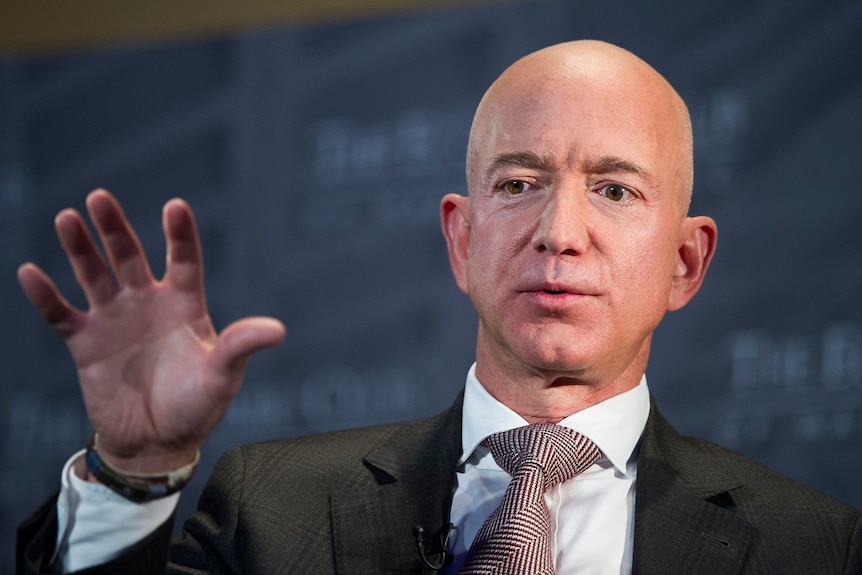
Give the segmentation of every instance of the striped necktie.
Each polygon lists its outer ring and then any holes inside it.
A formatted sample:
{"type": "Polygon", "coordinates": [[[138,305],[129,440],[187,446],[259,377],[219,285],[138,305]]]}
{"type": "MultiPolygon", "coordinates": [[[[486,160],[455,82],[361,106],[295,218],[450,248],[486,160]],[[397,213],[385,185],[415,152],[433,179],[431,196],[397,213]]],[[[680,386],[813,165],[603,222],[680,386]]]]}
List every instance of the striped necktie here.
{"type": "Polygon", "coordinates": [[[550,516],[543,494],[552,487],[571,478],[587,469],[599,459],[601,452],[591,440],[568,428],[552,424],[534,424],[494,434],[485,439],[483,443],[489,449],[498,465],[513,477],[498,508],[487,518],[476,536],[460,573],[464,575],[518,574],[523,575],[553,575],[555,571],[549,538],[550,516]]]}

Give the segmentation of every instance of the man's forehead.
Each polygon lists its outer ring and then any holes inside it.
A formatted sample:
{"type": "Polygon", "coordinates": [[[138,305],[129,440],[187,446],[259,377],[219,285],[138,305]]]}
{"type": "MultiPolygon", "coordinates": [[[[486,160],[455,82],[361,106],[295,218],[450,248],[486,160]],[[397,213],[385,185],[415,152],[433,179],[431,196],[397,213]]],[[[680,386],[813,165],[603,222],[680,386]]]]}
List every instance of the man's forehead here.
{"type": "Polygon", "coordinates": [[[603,155],[614,150],[601,150],[604,145],[612,145],[609,140],[621,135],[632,145],[633,139],[654,140],[659,137],[675,136],[675,122],[668,122],[666,110],[659,110],[663,105],[646,98],[643,91],[623,90],[618,93],[601,85],[569,84],[562,82],[552,86],[536,87],[529,84],[517,84],[510,86],[498,86],[498,91],[490,96],[476,117],[473,128],[474,144],[488,148],[485,153],[495,154],[501,151],[505,152],[527,150],[548,158],[555,156],[558,162],[567,162],[573,154],[603,155]]]}

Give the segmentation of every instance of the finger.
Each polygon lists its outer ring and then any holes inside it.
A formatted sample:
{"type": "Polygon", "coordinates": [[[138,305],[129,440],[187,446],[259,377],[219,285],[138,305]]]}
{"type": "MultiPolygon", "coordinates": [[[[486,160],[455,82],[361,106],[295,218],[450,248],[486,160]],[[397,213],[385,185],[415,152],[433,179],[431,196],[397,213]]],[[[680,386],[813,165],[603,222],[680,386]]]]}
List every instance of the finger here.
{"type": "Polygon", "coordinates": [[[202,252],[192,210],[186,202],[177,198],[168,202],[163,211],[163,226],[167,242],[167,251],[166,280],[180,290],[203,292],[204,278],[202,252]]]}
{"type": "Polygon", "coordinates": [[[67,338],[76,333],[83,323],[83,314],[71,305],[60,293],[50,278],[37,266],[31,263],[25,263],[18,268],[17,276],[22,289],[29,300],[44,318],[63,338],[67,338]]]}
{"type": "Polygon", "coordinates": [[[117,292],[118,288],[114,279],[80,215],[74,210],[68,209],[59,213],[55,221],[55,228],[61,244],[69,260],[76,278],[83,290],[91,306],[109,301],[117,292]]]}
{"type": "Polygon", "coordinates": [[[149,265],[138,238],[124,214],[119,202],[106,190],[96,190],[89,195],[86,202],[88,210],[98,232],[117,278],[120,284],[139,288],[153,280],[149,265]]]}
{"type": "Polygon", "coordinates": [[[244,369],[249,357],[254,353],[263,349],[277,344],[284,339],[286,332],[284,325],[279,321],[273,318],[263,317],[251,317],[234,322],[222,331],[213,350],[214,366],[218,371],[227,374],[232,373],[236,374],[241,373],[244,369]]]}

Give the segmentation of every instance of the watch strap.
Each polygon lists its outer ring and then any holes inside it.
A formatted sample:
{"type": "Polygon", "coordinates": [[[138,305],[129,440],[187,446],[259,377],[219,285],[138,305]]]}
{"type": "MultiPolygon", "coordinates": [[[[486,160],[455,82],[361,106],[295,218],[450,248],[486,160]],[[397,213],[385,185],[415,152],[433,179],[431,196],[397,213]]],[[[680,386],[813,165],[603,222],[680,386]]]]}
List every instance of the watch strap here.
{"type": "Polygon", "coordinates": [[[200,450],[196,452],[194,460],[190,463],[177,469],[165,472],[148,473],[125,471],[112,466],[103,460],[97,449],[98,435],[94,431],[85,455],[86,465],[91,474],[101,483],[123,497],[136,503],[142,503],[170,495],[182,489],[191,478],[200,459],[200,450]]]}

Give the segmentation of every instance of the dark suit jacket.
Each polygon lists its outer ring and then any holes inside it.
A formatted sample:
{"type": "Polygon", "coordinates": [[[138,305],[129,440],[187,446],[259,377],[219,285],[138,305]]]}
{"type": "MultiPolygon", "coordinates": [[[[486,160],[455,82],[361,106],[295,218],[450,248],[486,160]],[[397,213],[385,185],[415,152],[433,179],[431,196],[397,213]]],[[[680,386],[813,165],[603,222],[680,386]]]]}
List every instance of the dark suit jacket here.
{"type": "MultiPolygon", "coordinates": [[[[461,403],[431,419],[232,448],[221,458],[202,495],[198,510],[185,524],[182,537],[170,546],[169,573],[334,574],[432,573],[415,551],[414,526],[421,525],[432,535],[447,522],[460,446],[461,403]]],[[[838,573],[862,575],[862,519],[859,511],[796,483],[737,454],[708,443],[680,437],[653,406],[639,449],[634,546],[634,572],[639,574],[838,573]]],[[[19,531],[19,573],[37,573],[51,553],[56,526],[52,500],[19,531]]],[[[172,525],[167,524],[114,563],[85,571],[89,573],[149,574],[162,572],[172,525]]]]}

